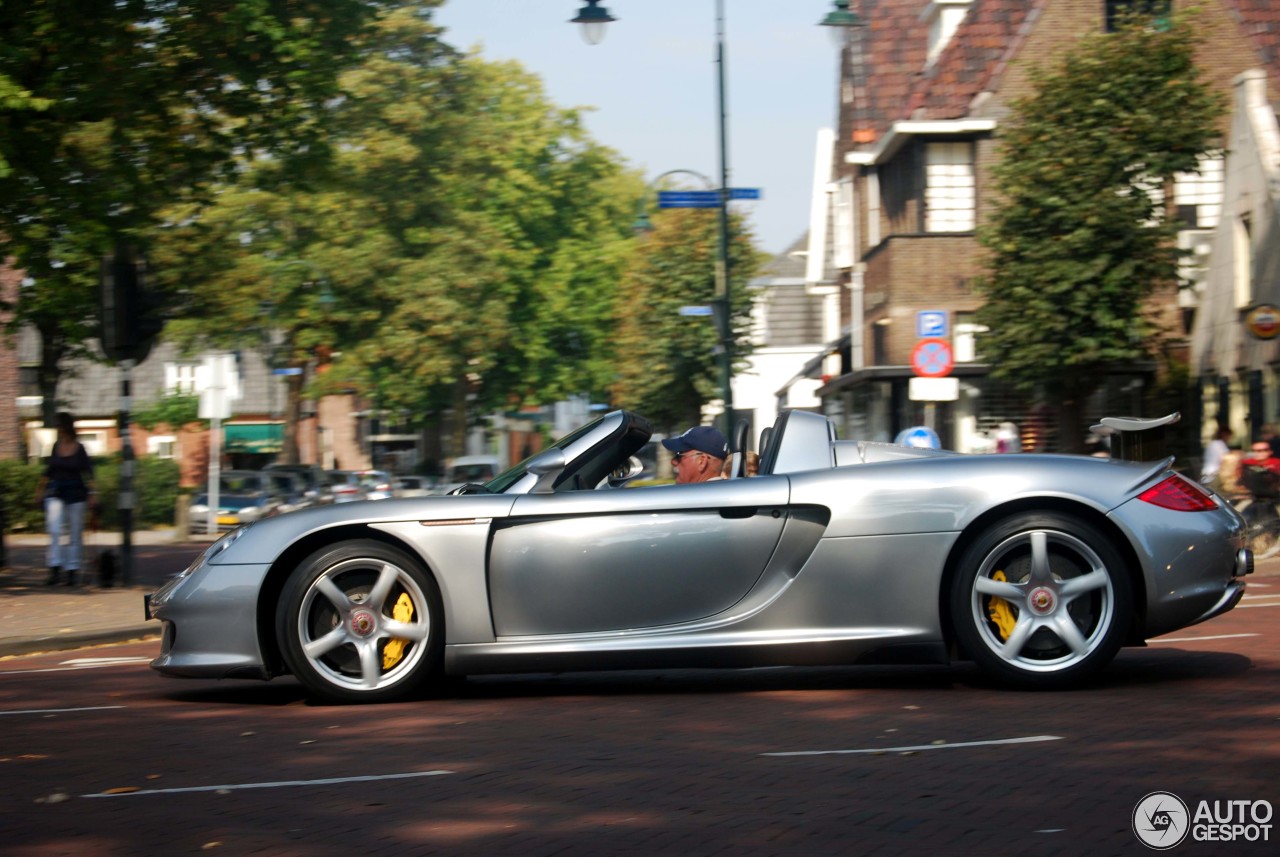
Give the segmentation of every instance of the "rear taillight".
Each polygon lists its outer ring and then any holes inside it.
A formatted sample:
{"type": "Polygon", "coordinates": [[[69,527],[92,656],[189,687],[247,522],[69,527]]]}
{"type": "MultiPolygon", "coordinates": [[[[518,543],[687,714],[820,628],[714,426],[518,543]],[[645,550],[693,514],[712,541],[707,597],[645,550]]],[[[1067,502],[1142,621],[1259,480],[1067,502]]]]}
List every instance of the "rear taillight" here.
{"type": "Polygon", "coordinates": [[[1218,503],[1208,490],[1178,474],[1174,474],[1141,493],[1137,499],[1160,507],[1176,511],[1210,511],[1218,508],[1218,503]]]}

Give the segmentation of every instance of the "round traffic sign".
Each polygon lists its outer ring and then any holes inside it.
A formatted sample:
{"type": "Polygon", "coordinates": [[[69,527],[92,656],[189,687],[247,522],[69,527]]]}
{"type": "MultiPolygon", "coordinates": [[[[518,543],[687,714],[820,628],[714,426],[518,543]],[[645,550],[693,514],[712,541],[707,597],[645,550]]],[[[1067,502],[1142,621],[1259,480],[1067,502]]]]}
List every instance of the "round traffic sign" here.
{"type": "Polygon", "coordinates": [[[943,377],[948,375],[954,367],[954,359],[952,349],[949,343],[945,340],[937,338],[925,338],[918,341],[912,351],[911,362],[914,373],[918,376],[927,377],[943,377]]]}
{"type": "Polygon", "coordinates": [[[1254,338],[1262,340],[1271,340],[1280,335],[1280,309],[1270,304],[1260,304],[1250,308],[1245,315],[1245,324],[1248,331],[1254,338]]]}

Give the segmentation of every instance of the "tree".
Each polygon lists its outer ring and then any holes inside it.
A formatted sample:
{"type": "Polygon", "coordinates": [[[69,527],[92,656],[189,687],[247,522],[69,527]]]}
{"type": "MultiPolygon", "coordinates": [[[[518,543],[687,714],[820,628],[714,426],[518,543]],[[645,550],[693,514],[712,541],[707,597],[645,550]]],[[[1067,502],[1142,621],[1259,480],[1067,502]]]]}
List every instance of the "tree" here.
{"type": "MultiPolygon", "coordinates": [[[[193,346],[204,340],[240,348],[269,328],[282,366],[305,367],[316,348],[341,346],[341,354],[306,394],[359,389],[374,407],[422,416],[453,409],[459,449],[468,414],[605,388],[613,296],[640,179],[624,170],[616,155],[588,139],[576,112],[550,105],[538,80],[516,65],[460,56],[444,43],[428,15],[406,7],[383,14],[362,40],[362,62],[341,75],[341,95],[328,105],[323,123],[332,136],[333,166],[301,183],[279,174],[275,160],[245,158],[235,184],[218,186],[213,206],[174,206],[156,256],[174,285],[188,289],[183,318],[170,325],[170,337],[193,346]]],[[[291,376],[290,403],[303,394],[300,375],[291,376]]],[[[292,436],[293,404],[286,409],[286,438],[292,436]]]]}
{"type": "MultiPolygon", "coordinates": [[[[712,304],[716,298],[716,264],[718,256],[718,226],[714,211],[672,208],[653,217],[653,232],[640,240],[621,283],[616,322],[616,376],[611,392],[614,403],[644,413],[660,432],[674,433],[701,422],[703,405],[720,397],[719,331],[709,318],[679,316],[680,306],[712,304]]],[[[730,220],[731,324],[735,343],[744,343],[750,322],[750,298],[746,286],[761,261],[740,216],[730,220]]],[[[746,357],[746,353],[735,346],[735,357],[746,357]]]]}
{"type": "Polygon", "coordinates": [[[1057,406],[1064,447],[1082,449],[1083,405],[1103,380],[1108,366],[1147,358],[1158,345],[1158,326],[1147,311],[1151,295],[1178,282],[1177,223],[1167,216],[1164,190],[1177,173],[1198,171],[1200,157],[1213,151],[1223,101],[1202,79],[1193,59],[1198,41],[1195,28],[1183,17],[1162,30],[1132,21],[1115,33],[1089,36],[1058,67],[1033,71],[1034,94],[1013,104],[1010,119],[1000,127],[1004,158],[994,170],[998,207],[980,237],[989,252],[988,271],[975,285],[987,301],[977,317],[991,330],[981,340],[982,355],[997,376],[1057,406]]]}
{"type": "Polygon", "coordinates": [[[211,180],[235,168],[237,153],[246,150],[269,152],[288,163],[305,164],[324,156],[328,145],[318,109],[334,94],[335,75],[352,58],[352,38],[382,4],[376,0],[235,0],[228,2],[133,0],[87,4],[71,0],[27,0],[0,6],[0,243],[26,275],[8,330],[33,324],[43,336],[41,382],[47,419],[52,416],[61,361],[90,355],[84,343],[96,331],[95,305],[101,258],[126,242],[143,247],[158,210],[180,198],[203,199],[211,180]]]}

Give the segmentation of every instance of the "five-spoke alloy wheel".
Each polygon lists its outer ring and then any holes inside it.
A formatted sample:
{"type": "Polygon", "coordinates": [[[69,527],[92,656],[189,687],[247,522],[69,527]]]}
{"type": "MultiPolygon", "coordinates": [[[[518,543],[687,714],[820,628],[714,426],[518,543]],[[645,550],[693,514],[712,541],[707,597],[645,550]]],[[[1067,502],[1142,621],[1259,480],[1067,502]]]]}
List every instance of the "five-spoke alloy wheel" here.
{"type": "Polygon", "coordinates": [[[441,599],[435,583],[418,562],[393,547],[374,540],[353,540],[323,548],[301,563],[284,587],[277,611],[277,630],[285,659],[296,677],[315,695],[332,702],[383,702],[405,698],[420,690],[438,672],[442,646],[441,599]]]}
{"type": "Polygon", "coordinates": [[[952,586],[950,605],[955,631],[964,651],[985,671],[1006,683],[1033,688],[1056,688],[1076,682],[1104,667],[1119,649],[1130,624],[1132,599],[1126,565],[1108,537],[1094,525],[1073,516],[1051,513],[1026,513],[1012,516],[989,529],[965,550],[952,586]]]}

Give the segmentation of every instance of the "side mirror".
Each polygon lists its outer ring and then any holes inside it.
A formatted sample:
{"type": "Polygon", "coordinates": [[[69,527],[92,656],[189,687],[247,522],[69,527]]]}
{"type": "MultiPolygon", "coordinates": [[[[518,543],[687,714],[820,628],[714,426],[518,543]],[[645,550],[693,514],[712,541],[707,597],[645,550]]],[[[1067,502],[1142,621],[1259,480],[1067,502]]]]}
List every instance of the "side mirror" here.
{"type": "Polygon", "coordinates": [[[536,455],[527,466],[527,471],[537,476],[537,480],[530,493],[551,493],[555,482],[568,464],[568,460],[563,450],[558,448],[552,448],[536,455]]]}
{"type": "Polygon", "coordinates": [[[637,458],[632,456],[612,471],[607,481],[609,488],[620,488],[627,482],[642,474],[644,467],[643,463],[637,458]]]}

